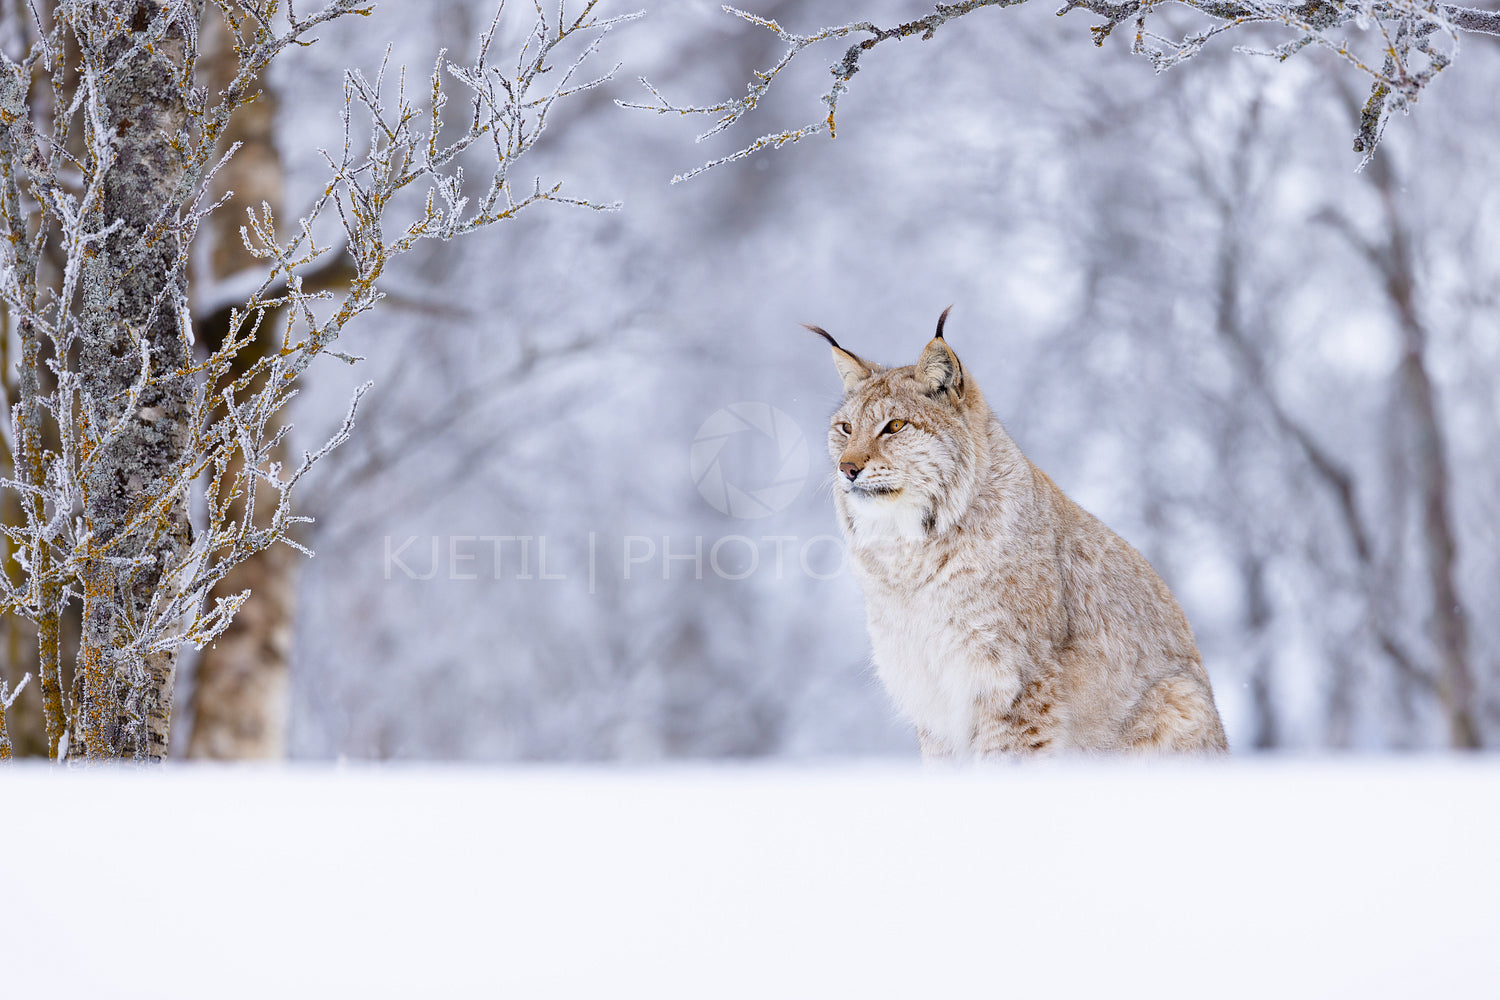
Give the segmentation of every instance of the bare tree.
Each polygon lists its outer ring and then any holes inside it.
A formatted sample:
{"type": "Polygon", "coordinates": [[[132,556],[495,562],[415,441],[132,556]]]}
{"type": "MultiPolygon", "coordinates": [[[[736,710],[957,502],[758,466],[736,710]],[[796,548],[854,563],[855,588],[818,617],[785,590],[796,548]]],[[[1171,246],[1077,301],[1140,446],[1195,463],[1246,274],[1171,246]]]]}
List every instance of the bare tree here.
{"type": "Polygon", "coordinates": [[[249,211],[240,238],[262,269],[232,313],[222,342],[197,359],[187,285],[192,243],[216,206],[208,193],[227,156],[216,151],[273,58],[330,21],[369,10],[353,0],[336,0],[307,17],[272,0],[66,0],[23,20],[21,51],[0,63],[0,162],[4,169],[1,297],[22,352],[11,439],[14,475],[2,484],[21,499],[21,524],[5,528],[23,573],[0,582],[0,609],[36,623],[49,752],[56,757],[160,759],[168,748],[176,654],[184,642],[202,647],[221,635],[249,594],[244,590],[208,603],[208,594],[237,567],[278,543],[295,547],[293,493],[310,468],[351,433],[358,394],[332,438],[288,467],[277,457],[287,429],[277,418],[313,359],[324,354],[354,362],[333,343],[350,321],[377,305],[385,264],[423,240],[463,236],[545,201],[606,207],[560,195],[560,185],[513,188],[510,172],[541,137],[554,102],[609,78],[579,75],[616,19],[598,19],[590,2],[572,17],[550,16],[540,7],[513,64],[499,68],[490,58],[500,14],[466,66],[439,57],[426,86],[409,88],[404,73],[346,74],[342,146],[327,154],[328,184],[296,226],[280,226],[268,204],[249,211]],[[215,96],[197,87],[198,32],[207,6],[238,40],[238,70],[215,96]],[[354,275],[338,292],[315,290],[304,280],[330,254],[332,221],[354,275]],[[82,601],[83,625],[71,690],[64,691],[61,620],[72,601],[82,601]],[[491,180],[477,199],[463,195],[463,162],[487,150],[491,180]],[[458,129],[443,128],[444,76],[467,92],[468,111],[458,129]],[[63,261],[55,288],[41,278],[37,262],[51,252],[63,261]],[[204,523],[190,525],[188,497],[204,482],[204,523]],[[273,349],[242,363],[272,322],[273,349]],[[67,73],[69,47],[76,47],[77,77],[67,73]]]}
{"type": "Polygon", "coordinates": [[[1452,511],[1453,476],[1450,464],[1450,448],[1431,370],[1431,334],[1419,303],[1419,266],[1412,232],[1401,206],[1395,169],[1381,161],[1368,173],[1380,199],[1379,228],[1374,236],[1363,235],[1347,216],[1331,207],[1323,214],[1373,270],[1400,335],[1400,361],[1391,398],[1392,422],[1402,432],[1391,437],[1389,445],[1411,470],[1395,487],[1416,493],[1419,543],[1429,614],[1426,630],[1435,667],[1418,666],[1405,657],[1407,675],[1420,681],[1422,688],[1438,697],[1447,720],[1450,745],[1459,748],[1480,747],[1475,686],[1470,665],[1468,627],[1459,590],[1456,565],[1458,546],[1452,511]]]}
{"type": "MultiPolygon", "coordinates": [[[[1359,610],[1351,634],[1334,625],[1325,609],[1327,742],[1347,746],[1355,714],[1356,684],[1382,674],[1388,677],[1402,716],[1429,704],[1441,709],[1445,743],[1459,749],[1481,744],[1480,705],[1458,565],[1461,543],[1453,509],[1461,478],[1452,465],[1449,424],[1432,364],[1434,330],[1424,314],[1432,303],[1422,274],[1424,247],[1432,242],[1416,224],[1419,214],[1404,203],[1398,159],[1382,156],[1356,182],[1359,224],[1349,199],[1329,196],[1316,214],[1294,222],[1305,233],[1333,231],[1312,269],[1302,262],[1270,277],[1258,249],[1278,164],[1256,100],[1251,102],[1239,133],[1226,143],[1224,176],[1216,177],[1201,155],[1190,171],[1190,180],[1214,211],[1214,254],[1208,289],[1214,305],[1212,328],[1233,372],[1232,390],[1214,400],[1224,429],[1219,456],[1221,474],[1248,496],[1250,479],[1299,478],[1312,488],[1314,519],[1326,523],[1325,544],[1308,552],[1309,576],[1325,578],[1329,595],[1340,594],[1359,610]],[[1280,358],[1286,341],[1305,335],[1303,326],[1272,317],[1272,304],[1293,299],[1299,290],[1329,283],[1326,268],[1338,261],[1365,290],[1350,293],[1387,322],[1398,346],[1396,363],[1371,410],[1381,432],[1362,435],[1352,448],[1348,436],[1328,433],[1328,408],[1306,412],[1286,398],[1280,358]],[[1269,434],[1274,461],[1247,461],[1245,439],[1269,434]]],[[[1280,519],[1233,504],[1212,512],[1238,544],[1245,604],[1244,637],[1255,650],[1248,679],[1257,745],[1275,743],[1279,723],[1263,635],[1273,615],[1266,580],[1269,533],[1279,530],[1280,519]]],[[[1360,101],[1339,85],[1341,101],[1323,102],[1358,118],[1360,101]]]]}

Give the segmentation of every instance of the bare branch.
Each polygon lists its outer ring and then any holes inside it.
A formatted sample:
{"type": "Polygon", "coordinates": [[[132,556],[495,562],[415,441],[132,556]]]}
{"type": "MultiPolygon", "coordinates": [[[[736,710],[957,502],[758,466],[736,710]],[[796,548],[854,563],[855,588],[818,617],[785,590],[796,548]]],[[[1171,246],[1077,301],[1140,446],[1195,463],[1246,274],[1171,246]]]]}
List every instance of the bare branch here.
{"type": "MultiPolygon", "coordinates": [[[[1366,154],[1361,166],[1368,164],[1391,112],[1408,113],[1426,86],[1457,54],[1459,31],[1500,35],[1500,12],[1413,0],[1308,0],[1295,4],[1244,0],[1065,0],[1057,15],[1082,9],[1103,19],[1089,28],[1095,45],[1102,45],[1118,25],[1130,22],[1135,27],[1131,51],[1147,58],[1160,73],[1196,55],[1216,36],[1255,25],[1284,28],[1292,37],[1269,50],[1238,46],[1237,51],[1285,60],[1311,46],[1325,48],[1372,80],[1370,96],[1353,148],[1366,154]],[[1195,11],[1211,21],[1207,27],[1174,39],[1148,31],[1148,24],[1168,3],[1195,11]],[[1359,32],[1370,54],[1363,57],[1347,38],[1351,28],[1359,32]]],[[[712,116],[715,124],[697,138],[701,141],[732,126],[757,107],[781,72],[801,53],[821,42],[862,35],[829,69],[833,81],[821,98],[828,111],[822,118],[797,127],[765,133],[737,150],[672,178],[675,183],[769,147],[776,148],[820,133],[836,137],[836,111],[867,51],[884,42],[915,37],[929,41],[946,23],[983,9],[1016,6],[1026,0],[967,0],[950,4],[938,3],[930,15],[887,27],[862,20],[799,35],[776,22],[726,5],[723,10],[777,35],[787,46],[781,58],[767,70],[757,71],[744,96],[706,105],[675,105],[643,77],[640,82],[653,98],[649,103],[617,101],[621,106],[667,114],[712,116]]]]}

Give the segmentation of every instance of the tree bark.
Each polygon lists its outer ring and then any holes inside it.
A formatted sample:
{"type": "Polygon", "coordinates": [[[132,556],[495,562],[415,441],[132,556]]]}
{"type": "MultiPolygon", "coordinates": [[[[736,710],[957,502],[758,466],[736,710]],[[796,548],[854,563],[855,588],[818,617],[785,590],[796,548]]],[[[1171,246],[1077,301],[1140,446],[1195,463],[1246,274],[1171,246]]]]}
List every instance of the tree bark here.
{"type": "Polygon", "coordinates": [[[184,174],[186,112],[181,81],[186,59],[186,41],[179,26],[159,44],[137,44],[161,8],[156,0],[116,0],[107,6],[118,16],[112,24],[74,25],[99,89],[105,135],[89,124],[91,162],[112,146],[114,163],[105,175],[100,204],[91,207],[96,227],[120,223],[85,263],[81,310],[83,332],[79,368],[86,420],[95,444],[84,448],[83,519],[90,536],[82,561],[83,619],[75,724],[87,758],[163,758],[168,746],[176,652],[143,653],[131,646],[132,623],[143,620],[167,570],[180,560],[191,539],[183,495],[161,507],[155,522],[130,524],[131,510],[140,497],[163,497],[188,441],[193,379],[184,372],[190,353],[178,319],[186,285],[176,224],[184,174]],[[130,394],[145,364],[150,376],[134,402],[130,394]],[[118,421],[123,421],[113,436],[97,437],[118,421]],[[84,40],[83,29],[99,33],[84,40]]]}

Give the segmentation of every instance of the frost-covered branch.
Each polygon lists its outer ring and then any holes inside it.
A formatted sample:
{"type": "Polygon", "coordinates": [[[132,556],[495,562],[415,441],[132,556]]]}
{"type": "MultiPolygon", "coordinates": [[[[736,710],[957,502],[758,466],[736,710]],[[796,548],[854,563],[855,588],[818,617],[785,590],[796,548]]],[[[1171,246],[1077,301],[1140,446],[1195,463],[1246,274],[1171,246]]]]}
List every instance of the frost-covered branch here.
{"type": "Polygon", "coordinates": [[[0,679],[0,760],[9,759],[12,755],[12,747],[6,723],[6,714],[32,678],[31,673],[26,673],[12,690],[4,681],[0,679]]]}
{"type": "MultiPolygon", "coordinates": [[[[1278,30],[1291,37],[1269,48],[1238,46],[1237,51],[1283,61],[1311,46],[1328,50],[1372,80],[1353,149],[1366,155],[1362,167],[1374,153],[1391,111],[1409,112],[1428,83],[1454,59],[1460,32],[1500,35],[1500,12],[1421,0],[1307,0],[1296,4],[1246,0],[1066,0],[1057,15],[1081,9],[1102,19],[1089,29],[1095,44],[1101,46],[1119,24],[1133,27],[1132,52],[1147,57],[1160,73],[1198,54],[1217,35],[1258,27],[1278,30]],[[1174,37],[1149,30],[1169,7],[1187,8],[1207,19],[1205,27],[1174,37]]],[[[787,47],[779,60],[766,71],[757,70],[744,95],[709,105],[677,105],[644,78],[640,81],[653,97],[650,102],[618,102],[623,106],[668,114],[712,116],[715,125],[698,137],[699,142],[732,126],[758,106],[780,73],[804,50],[835,39],[857,38],[829,68],[833,80],[821,99],[827,114],[801,126],[763,134],[736,150],[674,177],[674,183],[757,152],[823,133],[836,136],[836,113],[866,52],[885,42],[915,37],[928,41],[947,23],[986,8],[1014,7],[1026,0],[966,0],[937,5],[931,14],[886,27],[864,19],[799,35],[775,21],[726,5],[724,10],[778,36],[787,47]]]]}
{"type": "Polygon", "coordinates": [[[187,287],[192,244],[205,220],[229,198],[208,195],[214,175],[237,151],[220,143],[235,112],[254,99],[266,64],[291,45],[310,44],[314,29],[344,16],[369,14],[369,3],[335,0],[310,16],[279,0],[208,0],[160,0],[63,0],[33,19],[28,53],[0,64],[0,305],[23,350],[7,438],[15,471],[0,484],[20,499],[19,523],[0,525],[21,574],[0,574],[0,611],[38,624],[43,707],[51,752],[98,757],[165,755],[175,654],[185,641],[202,647],[223,633],[248,593],[208,602],[209,591],[237,565],[280,542],[298,549],[296,490],[313,467],[352,434],[361,387],[334,435],[287,468],[279,461],[290,426],[281,418],[302,377],[319,354],[357,362],[334,345],[351,321],[377,305],[385,266],[423,240],[461,237],[548,200],[603,210],[614,207],[561,194],[562,184],[513,174],[544,134],[554,103],[611,78],[585,72],[611,28],[633,16],[597,18],[597,1],[549,12],[537,3],[513,64],[496,65],[491,55],[504,4],[468,63],[438,56],[429,79],[410,89],[403,69],[346,73],[340,144],[322,152],[329,169],[325,185],[307,212],[287,226],[265,205],[248,212],[239,237],[262,269],[216,344],[195,344],[187,287]],[[237,74],[215,95],[200,86],[194,71],[201,16],[223,18],[236,42],[237,74]],[[75,601],[84,607],[84,627],[72,691],[62,691],[61,618],[75,601]],[[351,260],[343,287],[319,280],[335,252],[351,260]],[[482,194],[471,195],[463,170],[480,163],[489,175],[482,194]],[[442,117],[452,91],[469,106],[456,127],[442,117]],[[199,488],[203,516],[189,524],[190,499],[199,488]]]}

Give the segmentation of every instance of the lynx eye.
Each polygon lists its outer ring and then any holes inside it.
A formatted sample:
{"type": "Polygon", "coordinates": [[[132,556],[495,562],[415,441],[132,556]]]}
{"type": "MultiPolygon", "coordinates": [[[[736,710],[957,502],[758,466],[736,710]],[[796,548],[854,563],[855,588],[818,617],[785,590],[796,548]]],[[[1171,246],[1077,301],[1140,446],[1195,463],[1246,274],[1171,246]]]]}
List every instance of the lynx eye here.
{"type": "Polygon", "coordinates": [[[882,434],[893,434],[899,431],[905,426],[907,422],[901,419],[897,419],[889,422],[882,431],[882,434]]]}
{"type": "Polygon", "coordinates": [[[838,431],[846,436],[851,433],[851,427],[849,423],[845,422],[841,422],[835,425],[838,431]]]}

